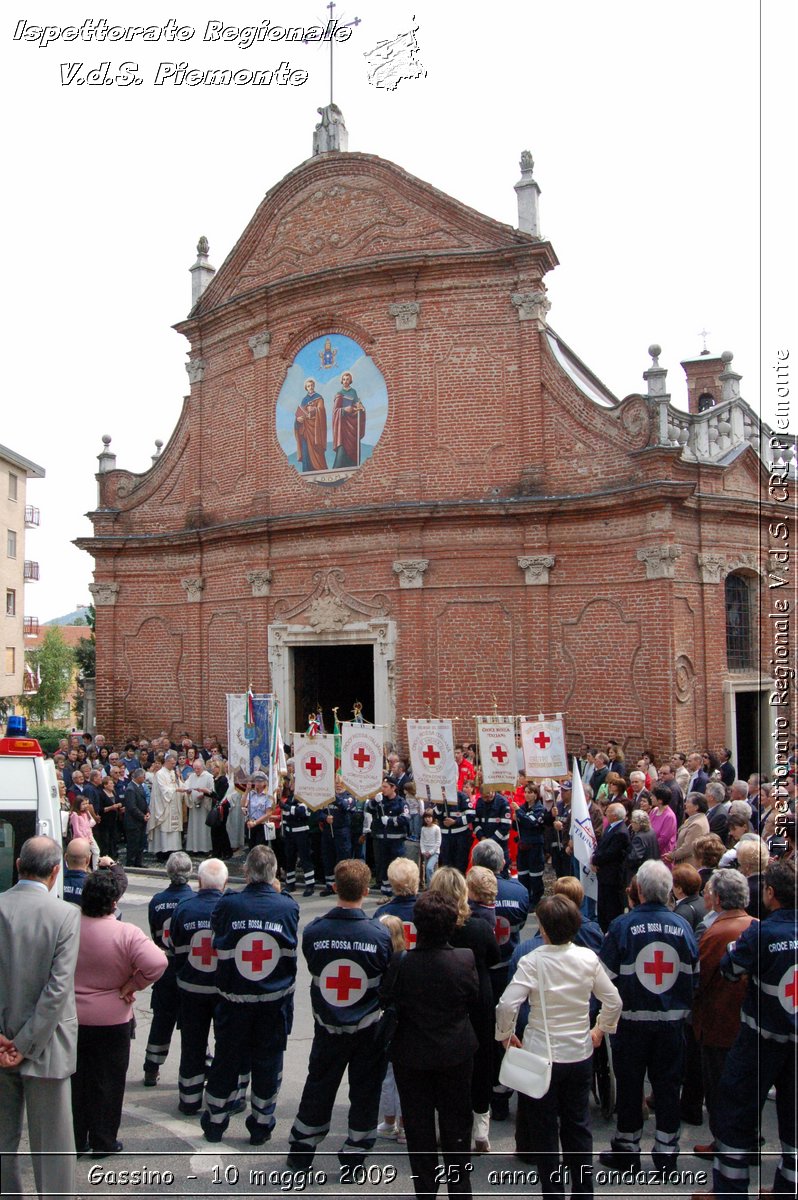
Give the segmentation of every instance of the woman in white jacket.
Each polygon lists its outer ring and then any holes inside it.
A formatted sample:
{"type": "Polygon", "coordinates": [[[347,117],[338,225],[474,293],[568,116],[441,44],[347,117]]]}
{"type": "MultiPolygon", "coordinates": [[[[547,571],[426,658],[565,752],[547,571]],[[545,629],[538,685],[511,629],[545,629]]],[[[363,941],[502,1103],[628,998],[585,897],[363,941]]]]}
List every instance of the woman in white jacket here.
{"type": "Polygon", "coordinates": [[[563,1165],[570,1171],[570,1196],[592,1197],[592,1134],[589,1105],[593,1048],[600,1044],[605,1034],[615,1032],[622,1009],[620,995],[593,951],[571,944],[582,920],[576,905],[564,895],[553,895],[541,901],[536,912],[544,944],[522,958],[496,1009],[496,1040],[545,1056],[550,1042],[552,1065],[551,1083],[547,1094],[538,1100],[519,1093],[519,1128],[530,1131],[532,1144],[516,1146],[518,1154],[536,1161],[544,1200],[560,1200],[564,1195],[563,1165]],[[522,1043],[515,1033],[516,1016],[524,1000],[529,1003],[530,1016],[522,1043]],[[592,1030],[590,1019],[590,996],[595,996],[602,1006],[592,1030]],[[545,1005],[545,1026],[541,996],[545,1005]],[[559,1144],[563,1153],[559,1162],[559,1144]]]}

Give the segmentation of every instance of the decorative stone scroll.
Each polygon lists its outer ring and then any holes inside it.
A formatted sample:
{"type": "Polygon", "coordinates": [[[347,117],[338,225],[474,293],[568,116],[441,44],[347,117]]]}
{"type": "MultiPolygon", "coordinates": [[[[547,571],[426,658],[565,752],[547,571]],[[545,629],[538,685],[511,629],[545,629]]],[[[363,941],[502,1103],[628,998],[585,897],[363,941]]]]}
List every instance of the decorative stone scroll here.
{"type": "Polygon", "coordinates": [[[417,328],[418,315],[420,310],[420,303],[413,301],[393,303],[389,306],[389,312],[391,316],[395,318],[397,331],[406,330],[412,330],[417,328]]]}
{"type": "Polygon", "coordinates": [[[525,573],[525,584],[529,586],[540,585],[547,585],[549,581],[549,570],[555,566],[555,555],[525,555],[516,557],[518,565],[525,573]]]}
{"type": "Polygon", "coordinates": [[[400,589],[414,589],[423,587],[423,576],[429,566],[429,559],[416,559],[414,560],[398,560],[393,562],[393,572],[397,574],[400,589]]]}
{"type": "Polygon", "coordinates": [[[272,572],[268,569],[250,571],[246,573],[246,579],[250,583],[253,597],[267,597],[270,593],[270,586],[272,578],[272,572]]]}
{"type": "Polygon", "coordinates": [[[514,293],[510,296],[513,306],[517,308],[519,321],[534,320],[542,326],[546,324],[546,316],[552,306],[543,291],[514,293]]]}
{"type": "Polygon", "coordinates": [[[205,360],[201,358],[195,358],[186,363],[185,366],[191,384],[200,383],[203,381],[206,364],[205,360]]]}
{"type": "Polygon", "coordinates": [[[255,334],[248,339],[248,344],[255,360],[264,358],[269,355],[271,337],[271,333],[265,330],[255,334]]]}
{"type": "Polygon", "coordinates": [[[723,556],[717,554],[707,553],[707,554],[697,554],[697,561],[701,576],[702,583],[709,584],[719,584],[726,569],[726,562],[723,556]]]}
{"type": "Polygon", "coordinates": [[[116,582],[99,582],[89,584],[89,590],[92,596],[95,607],[106,606],[115,606],[117,599],[120,585],[116,582]]]}
{"type": "Polygon", "coordinates": [[[646,579],[652,580],[663,579],[675,579],[675,560],[682,555],[682,547],[675,544],[660,545],[642,548],[637,551],[638,560],[645,563],[646,569],[646,579]]]}
{"type": "Polygon", "coordinates": [[[188,602],[200,602],[205,583],[204,577],[199,576],[195,577],[188,577],[181,579],[181,586],[186,590],[186,597],[188,602]]]}

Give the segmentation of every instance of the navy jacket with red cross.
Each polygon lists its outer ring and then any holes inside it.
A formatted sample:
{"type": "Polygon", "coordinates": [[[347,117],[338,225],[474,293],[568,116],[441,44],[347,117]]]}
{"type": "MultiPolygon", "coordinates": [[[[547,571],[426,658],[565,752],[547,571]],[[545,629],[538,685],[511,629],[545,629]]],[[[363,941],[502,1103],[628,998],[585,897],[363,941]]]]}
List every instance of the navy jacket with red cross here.
{"type": "Polygon", "coordinates": [[[201,995],[216,995],[216,984],[217,952],[213,946],[213,932],[211,928],[211,917],[223,894],[218,888],[204,888],[179,904],[174,911],[171,921],[168,954],[174,960],[178,985],[184,992],[201,995]]]}
{"type": "Polygon", "coordinates": [[[507,847],[511,826],[511,815],[508,801],[505,796],[497,791],[490,801],[484,798],[477,800],[474,817],[474,832],[477,839],[492,838],[503,848],[507,847]]]}
{"type": "Polygon", "coordinates": [[[414,909],[418,896],[414,895],[395,896],[391,900],[377,908],[373,917],[378,920],[385,915],[396,915],[402,922],[407,950],[415,948],[417,933],[413,918],[414,909]]]}
{"type": "Polygon", "coordinates": [[[683,1020],[691,1012],[694,992],[698,984],[698,947],[693,931],[687,921],[660,904],[644,903],[611,922],[599,955],[623,1001],[622,1022],[654,1022],[683,1020]]]}
{"type": "MultiPolygon", "coordinates": [[[[150,931],[152,938],[159,947],[168,953],[170,942],[170,929],[172,915],[179,904],[195,894],[188,883],[177,884],[173,882],[164,890],[154,895],[149,902],[148,911],[148,918],[150,931]]],[[[166,969],[174,971],[174,967],[171,963],[166,969]]]]}
{"type": "Polygon", "coordinates": [[[242,891],[223,895],[212,913],[211,922],[218,959],[216,979],[218,996],[233,1003],[282,1002],[287,1012],[293,1013],[293,994],[296,984],[299,906],[291,896],[277,892],[269,883],[251,882],[242,891]]]}
{"type": "Polygon", "coordinates": [[[351,1034],[375,1024],[380,1018],[379,988],[391,958],[392,944],[389,930],[376,919],[368,917],[363,910],[337,907],[309,923],[303,934],[302,949],[311,974],[311,1001],[316,1025],[331,1034],[351,1034]]]}
{"type": "Polygon", "coordinates": [[[410,833],[409,811],[404,796],[398,795],[391,800],[380,794],[366,802],[366,811],[372,814],[372,826],[371,830],[372,838],[398,842],[403,841],[410,833]]]}
{"type": "Polygon", "coordinates": [[[495,904],[496,925],[494,930],[500,953],[500,961],[493,970],[506,972],[509,961],[520,940],[520,933],[527,919],[529,911],[529,894],[527,888],[515,880],[497,877],[497,898],[495,904]]]}
{"type": "Polygon", "coordinates": [[[781,1042],[795,1042],[798,1038],[798,923],[795,909],[777,909],[758,924],[754,922],[728,949],[720,964],[721,973],[729,979],[737,979],[744,974],[749,976],[749,986],[742,1006],[741,1022],[763,1038],[781,1042]]]}
{"type": "Polygon", "coordinates": [[[332,830],[334,834],[351,827],[351,817],[356,807],[356,801],[348,791],[336,792],[333,802],[315,814],[319,826],[324,832],[327,828],[326,819],[329,814],[333,816],[332,830]]]}

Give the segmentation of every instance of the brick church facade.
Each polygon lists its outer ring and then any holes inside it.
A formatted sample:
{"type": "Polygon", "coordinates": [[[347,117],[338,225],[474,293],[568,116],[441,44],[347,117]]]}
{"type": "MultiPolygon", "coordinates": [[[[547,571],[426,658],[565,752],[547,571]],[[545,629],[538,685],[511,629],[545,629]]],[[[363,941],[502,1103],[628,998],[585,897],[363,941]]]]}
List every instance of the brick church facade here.
{"type": "Polygon", "coordinates": [[[287,739],[317,702],[347,718],[354,700],[401,745],[406,716],[453,717],[459,737],[473,737],[473,713],[564,713],[569,744],[619,737],[628,754],[731,745],[741,769],[772,761],[773,702],[773,628],[768,549],[784,544],[772,530],[790,511],[769,488],[771,468],[792,471],[741,393],[729,354],[685,362],[690,412],[673,407],[655,346],[642,392],[616,399],[549,325],[545,278],[558,259],[537,228],[537,190],[530,156],[522,157],[518,229],[495,222],[379,157],[331,149],[304,162],[270,190],[222,267],[214,273],[203,238],[193,270],[194,305],[177,329],[188,340],[190,392],[169,442],[144,475],[118,469],[108,443],[101,455],[93,538],[79,541],[95,558],[98,728],[116,737],[161,729],[225,736],[225,692],[276,691],[287,739]]]}

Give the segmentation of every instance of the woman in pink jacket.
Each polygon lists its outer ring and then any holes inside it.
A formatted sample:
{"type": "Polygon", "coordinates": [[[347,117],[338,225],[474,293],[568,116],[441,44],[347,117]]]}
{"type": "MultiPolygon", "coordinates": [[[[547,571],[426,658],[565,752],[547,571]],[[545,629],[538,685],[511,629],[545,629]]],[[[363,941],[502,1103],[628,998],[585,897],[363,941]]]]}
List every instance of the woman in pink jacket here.
{"type": "Polygon", "coordinates": [[[674,849],[677,838],[677,822],[675,813],[668,803],[670,790],[661,785],[656,785],[653,790],[651,799],[652,807],[649,814],[651,828],[656,834],[661,857],[669,853],[674,849]]]}
{"type": "Polygon", "coordinates": [[[81,903],[80,945],[75,974],[75,992],[78,1022],[77,1067],[72,1079],[73,1125],[78,1153],[92,1152],[97,1158],[123,1150],[118,1138],[130,1051],[132,1006],[135,994],[160,978],[167,966],[166,955],[137,927],[114,918],[120,892],[118,882],[109,871],[100,870],[86,878],[81,903]]]}

